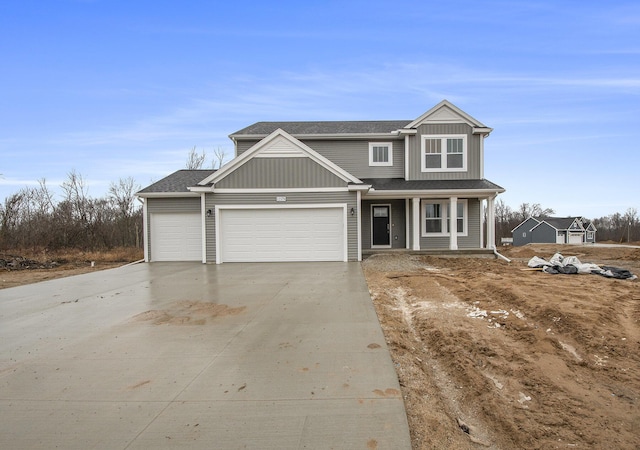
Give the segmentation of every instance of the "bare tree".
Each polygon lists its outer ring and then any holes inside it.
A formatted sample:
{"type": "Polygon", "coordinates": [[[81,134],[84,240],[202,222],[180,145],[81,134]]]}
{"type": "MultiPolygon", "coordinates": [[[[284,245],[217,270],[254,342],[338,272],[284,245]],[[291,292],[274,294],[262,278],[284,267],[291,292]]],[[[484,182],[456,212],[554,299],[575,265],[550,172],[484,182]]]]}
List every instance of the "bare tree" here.
{"type": "Polygon", "coordinates": [[[201,169],[206,159],[206,155],[203,149],[200,155],[196,149],[195,145],[190,151],[188,155],[186,164],[185,168],[188,170],[194,170],[201,169]]]}
{"type": "Polygon", "coordinates": [[[225,160],[227,156],[227,154],[226,150],[219,146],[212,152],[214,152],[213,167],[215,169],[220,169],[224,163],[225,160]]]}

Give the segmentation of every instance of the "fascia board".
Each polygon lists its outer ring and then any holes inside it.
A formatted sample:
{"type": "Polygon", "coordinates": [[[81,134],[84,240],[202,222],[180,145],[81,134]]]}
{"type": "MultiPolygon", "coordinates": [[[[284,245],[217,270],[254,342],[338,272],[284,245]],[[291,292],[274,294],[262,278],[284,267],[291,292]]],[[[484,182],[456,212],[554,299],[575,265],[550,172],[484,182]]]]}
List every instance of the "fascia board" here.
{"type": "Polygon", "coordinates": [[[411,198],[416,197],[427,198],[448,198],[453,196],[460,197],[467,197],[471,198],[480,197],[490,197],[505,191],[506,190],[432,190],[380,190],[370,189],[366,195],[363,195],[363,198],[411,198]]]}
{"type": "MultiPolygon", "coordinates": [[[[540,221],[539,221],[533,217],[529,217],[516,226],[515,228],[511,230],[511,234],[512,233],[519,228],[530,219],[531,219],[538,223],[536,225],[540,223],[540,221]]],[[[531,231],[531,230],[532,229],[528,230],[531,231]]]]}
{"type": "Polygon", "coordinates": [[[488,128],[484,124],[463,111],[445,99],[423,114],[415,120],[409,124],[404,127],[407,128],[415,128],[426,121],[426,119],[437,111],[444,106],[448,107],[461,117],[466,123],[474,127],[483,128],[488,128]]]}
{"type": "Polygon", "coordinates": [[[544,224],[545,224],[557,231],[567,231],[557,228],[549,223],[543,220],[532,228],[530,231],[532,231],[536,228],[544,224]]]}
{"type": "Polygon", "coordinates": [[[349,191],[368,191],[371,189],[372,185],[349,185],[348,188],[349,191]]]}
{"type": "Polygon", "coordinates": [[[138,197],[143,198],[167,198],[172,197],[170,198],[189,197],[197,197],[201,195],[197,192],[153,192],[149,193],[140,193],[134,194],[138,197]]]}

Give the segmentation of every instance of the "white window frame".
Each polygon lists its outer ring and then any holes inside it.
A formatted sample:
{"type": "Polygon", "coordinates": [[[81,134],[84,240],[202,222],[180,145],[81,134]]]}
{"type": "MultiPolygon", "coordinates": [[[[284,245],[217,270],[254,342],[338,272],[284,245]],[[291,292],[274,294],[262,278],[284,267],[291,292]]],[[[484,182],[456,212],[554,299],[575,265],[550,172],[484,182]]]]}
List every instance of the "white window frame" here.
{"type": "Polygon", "coordinates": [[[463,172],[467,171],[468,148],[467,135],[423,135],[421,141],[421,172],[463,172]],[[462,145],[463,149],[462,154],[462,167],[458,168],[451,168],[447,167],[447,139],[462,139],[462,145]],[[426,140],[441,139],[441,168],[426,168],[426,140]]]}
{"type": "Polygon", "coordinates": [[[369,166],[393,166],[393,146],[392,142],[369,142],[369,166]],[[385,147],[385,145],[388,149],[388,161],[382,162],[374,162],[374,147],[385,147]]]}
{"type": "Polygon", "coordinates": [[[589,240],[594,239],[594,232],[592,231],[587,231],[587,239],[589,240]]]}
{"type": "MultiPolygon", "coordinates": [[[[422,237],[450,236],[448,229],[449,225],[449,207],[450,201],[447,199],[439,199],[435,200],[423,200],[421,210],[421,232],[422,237]],[[439,232],[426,232],[426,204],[440,204],[440,209],[443,213],[443,217],[441,217],[443,231],[439,232]]],[[[468,199],[458,199],[457,204],[463,204],[463,231],[457,232],[457,236],[468,236],[468,223],[469,219],[468,214],[468,199]]]]}

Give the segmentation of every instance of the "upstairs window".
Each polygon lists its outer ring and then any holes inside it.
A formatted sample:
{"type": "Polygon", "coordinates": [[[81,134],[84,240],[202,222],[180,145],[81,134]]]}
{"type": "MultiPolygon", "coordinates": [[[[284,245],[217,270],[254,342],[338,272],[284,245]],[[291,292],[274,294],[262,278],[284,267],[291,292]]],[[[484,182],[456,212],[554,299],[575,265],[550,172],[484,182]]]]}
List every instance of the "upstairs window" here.
{"type": "Polygon", "coordinates": [[[421,168],[422,172],[459,171],[467,171],[467,135],[458,135],[436,136],[428,135],[422,137],[422,149],[421,168]]]}
{"type": "Polygon", "coordinates": [[[369,143],[369,166],[393,166],[392,155],[392,143],[388,142],[389,143],[369,143]]]}

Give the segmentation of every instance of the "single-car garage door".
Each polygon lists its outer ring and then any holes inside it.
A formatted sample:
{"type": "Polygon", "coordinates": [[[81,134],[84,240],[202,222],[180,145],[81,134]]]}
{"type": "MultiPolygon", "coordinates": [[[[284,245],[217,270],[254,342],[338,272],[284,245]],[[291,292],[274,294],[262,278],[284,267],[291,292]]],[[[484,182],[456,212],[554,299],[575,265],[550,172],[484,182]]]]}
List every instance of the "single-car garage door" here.
{"type": "Polygon", "coordinates": [[[150,259],[154,261],[202,261],[202,246],[201,217],[199,213],[152,213],[150,222],[151,231],[151,252],[150,259]]]}
{"type": "Polygon", "coordinates": [[[311,208],[242,209],[221,209],[219,215],[220,257],[218,262],[265,262],[288,261],[346,261],[346,237],[344,227],[345,208],[341,207],[311,208]]]}
{"type": "Polygon", "coordinates": [[[572,244],[581,244],[583,239],[582,240],[583,236],[581,233],[569,233],[569,243],[572,244]]]}

